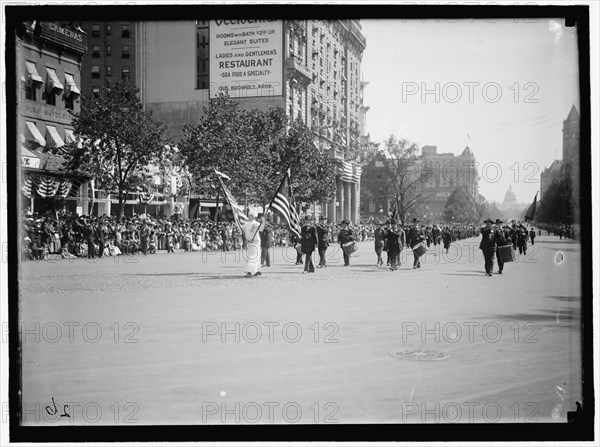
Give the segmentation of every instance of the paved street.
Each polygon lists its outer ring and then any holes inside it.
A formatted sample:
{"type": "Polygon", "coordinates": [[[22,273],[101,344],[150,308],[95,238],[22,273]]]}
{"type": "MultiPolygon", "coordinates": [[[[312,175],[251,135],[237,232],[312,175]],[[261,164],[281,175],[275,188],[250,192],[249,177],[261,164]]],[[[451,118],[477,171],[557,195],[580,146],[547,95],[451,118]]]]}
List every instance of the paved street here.
{"type": "Polygon", "coordinates": [[[234,423],[486,422],[563,421],[581,397],[580,310],[580,243],[543,235],[516,263],[506,264],[504,274],[485,277],[478,237],[453,244],[447,256],[431,247],[419,270],[412,270],[412,254],[402,253],[402,265],[396,273],[376,265],[372,241],[362,243],[349,268],[344,266],[337,245],[329,249],[328,267],[303,276],[292,249],[275,248],[273,265],[257,278],[243,278],[241,253],[175,253],[112,259],[33,262],[22,263],[21,296],[23,351],[23,400],[26,423],[55,424],[207,424],[234,423]]]}

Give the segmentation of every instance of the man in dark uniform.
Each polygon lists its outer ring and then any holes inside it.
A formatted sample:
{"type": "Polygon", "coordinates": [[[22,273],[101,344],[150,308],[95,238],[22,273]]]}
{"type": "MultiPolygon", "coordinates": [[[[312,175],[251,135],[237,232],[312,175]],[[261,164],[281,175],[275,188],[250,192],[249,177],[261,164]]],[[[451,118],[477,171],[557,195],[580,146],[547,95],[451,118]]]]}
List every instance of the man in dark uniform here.
{"type": "Polygon", "coordinates": [[[517,230],[517,245],[519,250],[519,254],[523,254],[526,255],[527,247],[528,232],[526,228],[521,224],[517,230]]]}
{"type": "Polygon", "coordinates": [[[510,234],[510,238],[512,242],[513,248],[515,250],[517,249],[518,229],[517,225],[516,224],[514,219],[512,222],[512,228],[510,234]]]}
{"type": "Polygon", "coordinates": [[[383,263],[382,257],[382,253],[386,240],[386,231],[382,227],[382,222],[377,220],[376,225],[376,229],[374,232],[374,239],[375,251],[377,255],[377,267],[381,266],[383,263]]]}
{"type": "Polygon", "coordinates": [[[312,223],[312,218],[308,214],[305,218],[305,222],[301,229],[301,244],[302,252],[305,256],[305,262],[304,269],[303,273],[314,273],[315,269],[312,260],[312,255],[317,245],[317,238],[315,226],[312,223]]]}
{"type": "Polygon", "coordinates": [[[485,266],[486,276],[491,277],[493,269],[494,261],[494,255],[496,248],[496,244],[494,240],[494,231],[492,227],[493,221],[489,218],[483,222],[487,225],[479,230],[482,236],[479,248],[482,250],[484,256],[485,262],[485,266]]]}
{"type": "Polygon", "coordinates": [[[104,252],[104,241],[103,221],[101,220],[95,224],[94,233],[95,240],[97,241],[99,246],[98,253],[98,257],[102,259],[104,252]]]}
{"type": "Polygon", "coordinates": [[[270,248],[272,247],[274,238],[273,235],[273,227],[270,218],[266,216],[264,228],[261,233],[261,266],[270,267],[270,248]]]}
{"type": "Polygon", "coordinates": [[[348,254],[343,250],[343,244],[350,242],[355,240],[353,233],[348,227],[350,223],[348,220],[343,220],[341,223],[341,228],[338,234],[338,242],[342,249],[344,262],[344,266],[349,266],[350,258],[348,254]]]}
{"type": "Polygon", "coordinates": [[[498,264],[499,269],[497,274],[502,274],[504,265],[504,262],[501,257],[499,248],[506,245],[510,245],[509,241],[506,238],[503,230],[502,229],[502,223],[503,223],[500,219],[496,219],[495,223],[496,227],[494,231],[494,241],[496,245],[496,256],[498,264]]]}
{"type": "Polygon", "coordinates": [[[531,228],[530,232],[529,233],[530,238],[532,246],[533,244],[534,246],[534,242],[536,235],[536,233],[534,228],[531,228]]]}
{"type": "Polygon", "coordinates": [[[303,265],[302,254],[300,247],[301,241],[301,237],[297,235],[293,232],[289,232],[291,233],[290,237],[290,241],[292,245],[296,250],[297,255],[296,257],[296,261],[295,265],[303,265]]]}
{"type": "Polygon", "coordinates": [[[316,228],[318,245],[319,263],[317,267],[321,268],[326,266],[326,251],[329,246],[329,241],[330,237],[329,228],[327,225],[327,218],[324,216],[320,216],[320,221],[316,228]]]}
{"type": "MultiPolygon", "coordinates": [[[[422,229],[421,230],[418,226],[419,221],[415,218],[413,218],[411,226],[408,233],[408,245],[412,248],[421,242],[425,241],[425,236],[422,229]]],[[[414,254],[414,258],[413,269],[421,268],[420,260],[420,256],[414,254]]]]}
{"type": "Polygon", "coordinates": [[[386,237],[387,241],[388,255],[390,258],[391,263],[390,270],[395,271],[397,270],[397,267],[400,262],[400,255],[402,248],[404,244],[404,234],[403,230],[397,228],[397,222],[395,219],[391,219],[390,224],[390,228],[387,232],[386,237]]]}
{"type": "Polygon", "coordinates": [[[450,245],[452,241],[452,234],[450,229],[447,226],[443,228],[442,234],[442,238],[444,249],[446,250],[446,254],[448,254],[450,245]]]}

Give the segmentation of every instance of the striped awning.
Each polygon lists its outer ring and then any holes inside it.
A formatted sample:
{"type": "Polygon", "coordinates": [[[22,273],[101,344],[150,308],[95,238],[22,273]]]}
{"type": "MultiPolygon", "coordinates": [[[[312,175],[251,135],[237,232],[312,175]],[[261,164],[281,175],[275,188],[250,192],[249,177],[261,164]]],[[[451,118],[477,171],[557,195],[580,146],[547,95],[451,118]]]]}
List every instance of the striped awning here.
{"type": "Polygon", "coordinates": [[[67,73],[65,73],[65,92],[67,96],[72,94],[79,95],[80,95],[80,91],[79,88],[76,83],[74,78],[71,74],[67,73]]]}
{"type": "Polygon", "coordinates": [[[28,137],[27,139],[36,143],[41,146],[46,146],[46,141],[40,132],[35,123],[30,121],[26,121],[26,124],[28,133],[28,137]]]}
{"type": "Polygon", "coordinates": [[[46,66],[47,75],[48,75],[47,79],[46,88],[47,92],[50,92],[55,89],[61,91],[65,90],[57,75],[55,69],[47,67],[46,66]]]}
{"type": "Polygon", "coordinates": [[[65,144],[58,132],[55,126],[47,125],[46,128],[46,140],[48,148],[60,148],[65,144]]]}
{"type": "Polygon", "coordinates": [[[29,82],[35,82],[42,83],[43,85],[43,80],[39,74],[38,74],[35,63],[27,61],[26,60],[27,80],[29,82]]]}
{"type": "Polygon", "coordinates": [[[74,131],[70,129],[65,129],[65,143],[70,144],[68,143],[73,143],[77,142],[77,140],[74,134],[74,131]]]}

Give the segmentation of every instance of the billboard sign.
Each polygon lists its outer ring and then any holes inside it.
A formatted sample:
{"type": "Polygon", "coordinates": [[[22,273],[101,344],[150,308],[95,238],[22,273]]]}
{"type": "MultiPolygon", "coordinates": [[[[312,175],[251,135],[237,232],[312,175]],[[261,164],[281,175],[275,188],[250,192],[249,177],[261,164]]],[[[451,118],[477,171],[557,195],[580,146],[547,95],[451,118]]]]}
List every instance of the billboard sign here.
{"type": "Polygon", "coordinates": [[[242,19],[232,20],[214,20],[210,22],[210,97],[214,98],[220,93],[228,93],[230,97],[239,98],[270,96],[281,96],[283,92],[283,24],[281,20],[268,19],[264,20],[242,19]]]}

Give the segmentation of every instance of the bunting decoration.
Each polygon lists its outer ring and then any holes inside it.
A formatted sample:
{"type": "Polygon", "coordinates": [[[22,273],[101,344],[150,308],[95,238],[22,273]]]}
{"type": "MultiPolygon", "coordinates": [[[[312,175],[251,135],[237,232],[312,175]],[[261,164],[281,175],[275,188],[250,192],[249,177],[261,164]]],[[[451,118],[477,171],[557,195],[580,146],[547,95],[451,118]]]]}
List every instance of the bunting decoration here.
{"type": "Polygon", "coordinates": [[[27,176],[21,187],[21,189],[23,193],[26,197],[31,199],[33,196],[32,186],[32,182],[31,177],[27,176]]]}
{"type": "Polygon", "coordinates": [[[151,192],[141,192],[138,197],[139,202],[148,204],[149,203],[154,199],[155,194],[151,192]]]}
{"type": "Polygon", "coordinates": [[[59,184],[53,178],[49,177],[42,177],[39,183],[37,188],[37,192],[41,197],[46,198],[55,197],[59,184]]]}
{"type": "Polygon", "coordinates": [[[61,182],[59,187],[58,187],[56,195],[61,198],[66,198],[69,194],[73,185],[72,182],[68,181],[69,180],[65,180],[61,182]]]}

